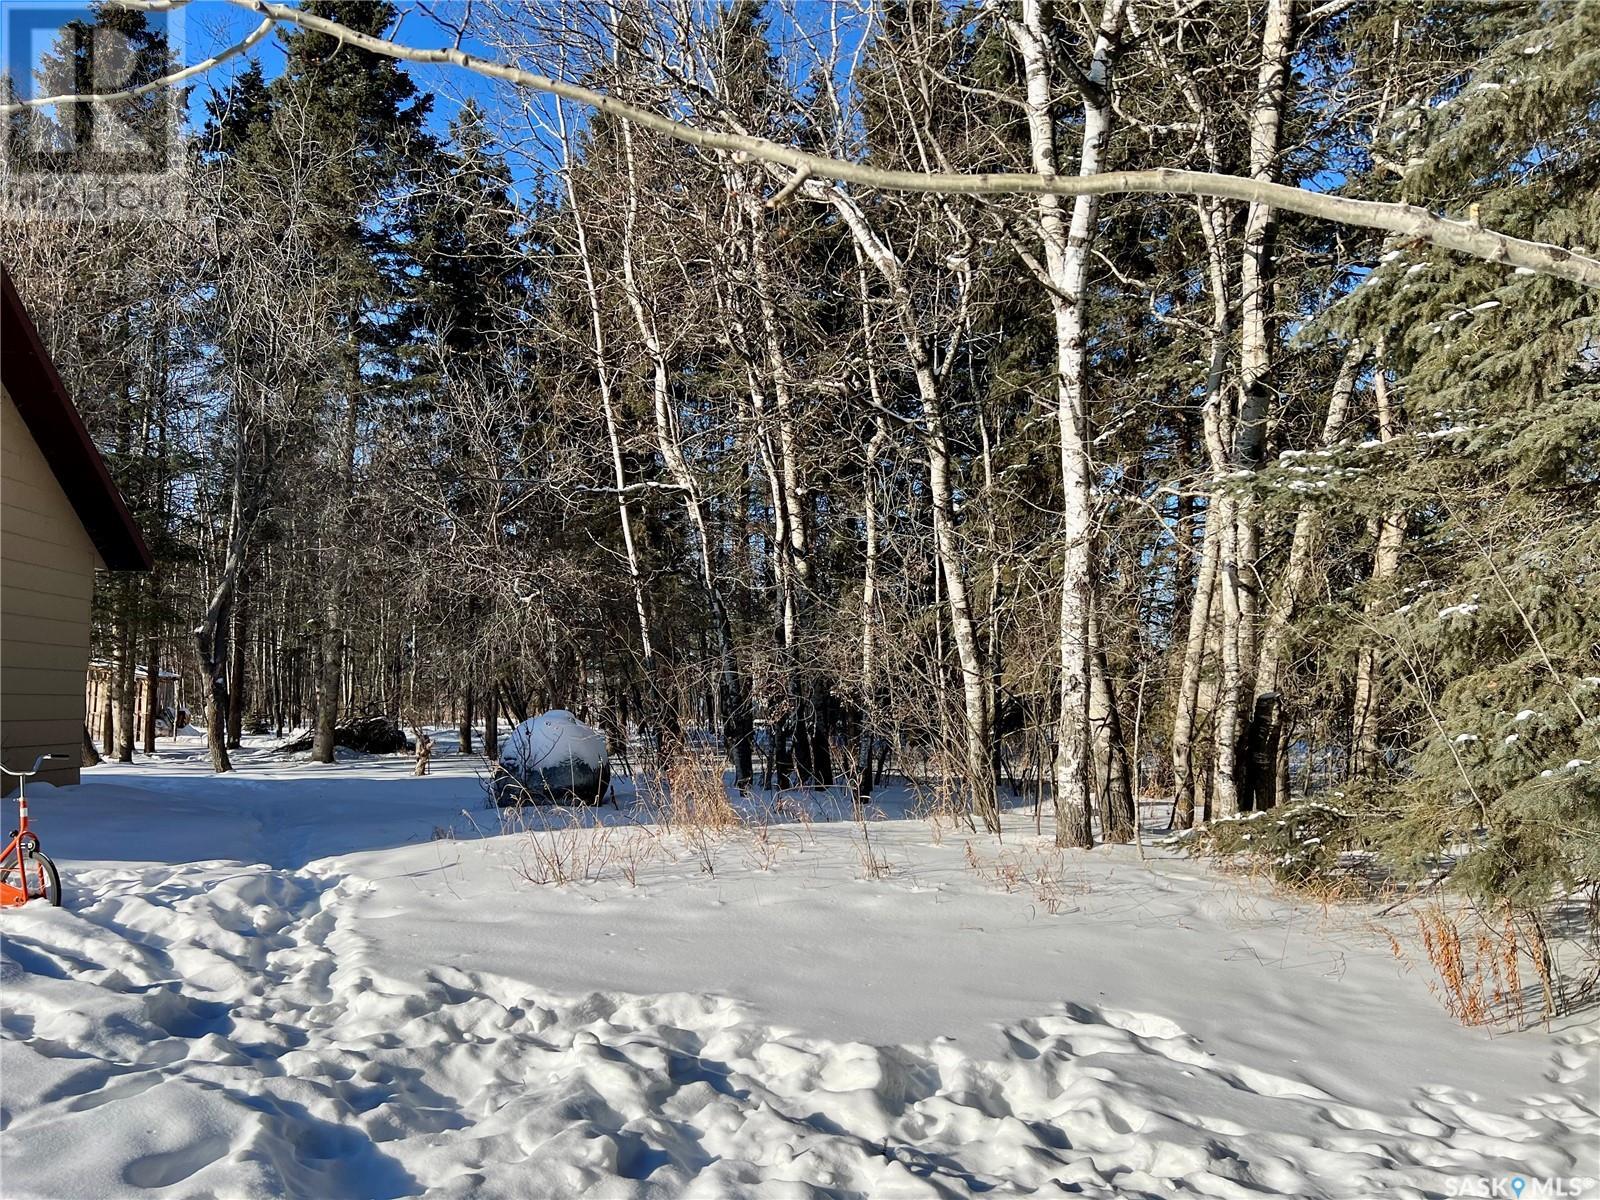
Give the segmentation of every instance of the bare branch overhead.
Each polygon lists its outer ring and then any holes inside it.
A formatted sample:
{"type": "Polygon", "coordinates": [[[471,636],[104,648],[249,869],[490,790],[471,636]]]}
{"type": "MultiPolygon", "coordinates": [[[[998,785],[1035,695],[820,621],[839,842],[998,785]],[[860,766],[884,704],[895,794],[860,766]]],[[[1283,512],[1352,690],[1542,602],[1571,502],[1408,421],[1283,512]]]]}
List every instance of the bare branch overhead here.
{"type": "MultiPolygon", "coordinates": [[[[1378,229],[1487,261],[1567,280],[1589,287],[1600,287],[1600,259],[1558,246],[1516,237],[1436,214],[1420,206],[1361,200],[1260,180],[1217,173],[1165,168],[1106,172],[1088,176],[1048,176],[1018,173],[956,173],[886,169],[800,150],[754,135],[702,127],[623,101],[594,89],[451,48],[418,48],[362,32],[293,6],[264,0],[229,0],[271,22],[319,32],[375,54],[420,64],[453,65],[477,74],[566,99],[687,144],[793,168],[813,178],[883,190],[951,195],[1049,194],[1065,196],[1129,193],[1190,195],[1269,206],[1336,223],[1378,229]]],[[[190,0],[115,0],[120,6],[147,11],[167,11],[182,7],[190,0]]],[[[214,66],[232,51],[170,77],[172,83],[214,66]]],[[[25,102],[0,105],[0,114],[9,114],[29,105],[25,102]]]]}

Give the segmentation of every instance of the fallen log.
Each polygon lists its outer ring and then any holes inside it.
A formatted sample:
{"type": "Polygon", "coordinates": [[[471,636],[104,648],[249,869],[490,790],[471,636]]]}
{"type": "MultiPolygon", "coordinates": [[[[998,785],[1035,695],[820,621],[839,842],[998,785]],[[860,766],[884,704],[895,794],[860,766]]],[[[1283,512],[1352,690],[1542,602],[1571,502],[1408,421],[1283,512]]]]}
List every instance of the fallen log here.
{"type": "MultiPolygon", "coordinates": [[[[340,722],[335,729],[335,745],[368,754],[387,754],[409,752],[414,749],[414,745],[397,722],[385,717],[366,717],[340,722]]],[[[276,747],[278,753],[295,753],[311,751],[314,739],[314,731],[307,732],[276,747]]]]}

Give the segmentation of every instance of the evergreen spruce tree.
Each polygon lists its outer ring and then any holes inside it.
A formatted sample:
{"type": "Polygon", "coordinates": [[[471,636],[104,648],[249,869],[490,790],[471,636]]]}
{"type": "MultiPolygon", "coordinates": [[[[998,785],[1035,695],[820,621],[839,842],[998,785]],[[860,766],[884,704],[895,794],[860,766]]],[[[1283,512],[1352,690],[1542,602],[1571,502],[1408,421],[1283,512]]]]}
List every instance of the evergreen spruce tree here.
{"type": "MultiPolygon", "coordinates": [[[[524,327],[528,316],[530,259],[524,242],[527,223],[513,200],[508,167],[494,151],[482,108],[469,100],[451,126],[449,141],[421,164],[402,217],[407,270],[400,278],[403,303],[388,331],[388,354],[396,377],[382,423],[398,468],[422,458],[433,464],[431,494],[449,517],[491,539],[506,535],[494,506],[505,491],[492,481],[515,471],[511,451],[527,434],[523,422],[499,428],[487,447],[474,413],[510,394],[523,396],[525,417],[533,364],[524,327]]],[[[460,589],[447,580],[442,588],[424,572],[409,582],[414,603],[433,616],[435,651],[452,658],[465,684],[466,710],[471,712],[474,683],[487,682],[493,671],[480,646],[486,598],[474,595],[462,603],[460,589]]],[[[439,519],[437,512],[417,514],[416,526],[424,531],[439,519]]],[[[412,529],[390,531],[402,540],[417,536],[412,529]]],[[[470,749],[470,726],[464,725],[463,746],[470,749]]]]}
{"type": "MultiPolygon", "coordinates": [[[[1420,876],[1440,871],[1492,911],[1504,906],[1536,927],[1551,900],[1600,882],[1600,487],[1600,305],[1592,292],[1426,247],[1389,244],[1369,276],[1329,314],[1326,323],[1378,350],[1368,390],[1389,395],[1394,428],[1381,435],[1374,417],[1323,455],[1286,460],[1276,474],[1281,485],[1317,493],[1329,521],[1368,536],[1401,513],[1405,538],[1396,570],[1380,581],[1354,563],[1331,604],[1308,616],[1302,631],[1332,644],[1325,656],[1374,654],[1383,689],[1380,770],[1354,782],[1336,809],[1288,823],[1298,838],[1327,833],[1323,843],[1289,848],[1290,873],[1328,867],[1341,846],[1376,845],[1394,865],[1420,876]]],[[[1428,64],[1436,90],[1399,107],[1373,138],[1374,154],[1398,165],[1358,179],[1355,190],[1429,202],[1520,236],[1574,248],[1600,245],[1600,156],[1591,151],[1600,130],[1600,13],[1590,6],[1501,5],[1458,23],[1453,5],[1430,9],[1423,19],[1449,22],[1456,70],[1428,64]]]]}
{"type": "MultiPolygon", "coordinates": [[[[314,629],[318,663],[315,761],[333,762],[336,721],[342,704],[342,660],[347,648],[346,600],[353,583],[354,542],[364,536],[358,517],[358,477],[372,396],[384,387],[377,359],[398,306],[398,279],[405,271],[405,249],[400,233],[401,197],[436,147],[423,127],[431,105],[395,60],[349,46],[321,33],[300,29],[286,36],[287,64],[275,82],[270,152],[286,156],[288,170],[304,172],[309,184],[300,197],[302,219],[310,221],[326,262],[325,273],[335,297],[332,307],[341,345],[317,382],[327,406],[329,452],[323,484],[335,501],[327,508],[323,558],[317,573],[325,590],[322,615],[314,629]]],[[[314,0],[307,10],[332,17],[366,33],[379,33],[393,24],[397,10],[384,0],[344,3],[314,0]]]]}
{"type": "MultiPolygon", "coordinates": [[[[1426,708],[1393,789],[1402,817],[1384,835],[1396,851],[1426,856],[1466,846],[1453,877],[1475,894],[1534,912],[1559,891],[1600,881],[1600,661],[1600,303],[1592,292],[1440,253],[1402,249],[1351,300],[1352,320],[1393,346],[1390,365],[1402,387],[1411,433],[1394,452],[1377,454],[1374,486],[1399,493],[1414,521],[1412,565],[1380,629],[1394,649],[1390,670],[1403,691],[1425,691],[1426,708]]],[[[1600,105],[1600,10],[1573,4],[1522,8],[1450,98],[1415,117],[1420,154],[1403,183],[1406,199],[1440,198],[1458,214],[1541,241],[1575,247],[1600,245],[1600,105]]]]}

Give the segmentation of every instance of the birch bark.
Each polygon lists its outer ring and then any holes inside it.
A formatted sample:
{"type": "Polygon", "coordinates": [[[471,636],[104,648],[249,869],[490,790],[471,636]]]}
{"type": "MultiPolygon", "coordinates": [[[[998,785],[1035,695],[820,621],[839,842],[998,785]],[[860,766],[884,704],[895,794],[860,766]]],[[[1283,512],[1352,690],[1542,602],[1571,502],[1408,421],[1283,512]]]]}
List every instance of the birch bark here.
{"type": "Polygon", "coordinates": [[[632,130],[625,124],[621,128],[627,189],[621,245],[624,291],[651,368],[651,391],[657,446],[672,482],[681,494],[697,554],[700,580],[710,609],[719,662],[719,696],[725,744],[735,771],[736,786],[748,789],[753,776],[753,727],[748,692],[737,663],[730,618],[718,583],[704,502],[679,444],[671,403],[669,368],[653,316],[646,307],[636,269],[634,250],[639,204],[639,188],[632,130]]]}
{"type": "MultiPolygon", "coordinates": [[[[1380,720],[1381,682],[1377,647],[1366,643],[1358,652],[1352,712],[1352,739],[1355,749],[1354,772],[1363,777],[1377,773],[1382,761],[1380,720]]],[[[1375,586],[1391,578],[1398,569],[1406,531],[1406,514],[1403,507],[1397,506],[1388,510],[1378,521],[1371,581],[1375,586]]],[[[1386,442],[1399,435],[1399,413],[1391,395],[1382,359],[1383,347],[1381,342],[1376,353],[1374,388],[1380,438],[1386,442]]],[[[1366,608],[1372,612],[1375,601],[1369,601],[1366,608]]]]}
{"type": "Polygon", "coordinates": [[[642,668],[646,683],[645,692],[650,708],[647,719],[656,717],[655,691],[657,687],[653,638],[640,558],[635,538],[613,386],[612,367],[609,356],[598,286],[589,247],[587,226],[571,172],[571,146],[564,106],[557,104],[557,111],[564,182],[571,214],[590,316],[591,352],[606,430],[612,470],[612,479],[617,495],[618,522],[623,543],[640,637],[642,668]]]}
{"type": "Polygon", "coordinates": [[[863,473],[864,558],[860,608],[861,642],[861,709],[862,715],[855,796],[858,807],[865,804],[872,794],[877,692],[877,660],[879,531],[875,479],[878,461],[888,446],[890,436],[879,381],[869,303],[870,296],[865,270],[857,247],[857,280],[866,377],[869,397],[876,414],[874,432],[867,447],[863,473]]]}
{"type": "Polygon", "coordinates": [[[998,804],[991,761],[991,731],[990,690],[954,520],[954,490],[951,477],[951,458],[941,390],[927,342],[919,326],[917,309],[905,280],[902,262],[871,226],[856,200],[839,188],[808,184],[804,190],[808,197],[830,203],[852,233],[860,249],[887,286],[917,388],[921,409],[920,435],[927,460],[935,552],[941,568],[952,637],[961,674],[963,701],[963,767],[972,807],[992,832],[999,832],[998,804]]]}
{"type": "MultiPolygon", "coordinates": [[[[1222,406],[1231,335],[1231,323],[1225,243],[1226,221],[1220,205],[1201,200],[1196,206],[1207,257],[1208,284],[1212,300],[1211,358],[1200,401],[1204,444],[1211,471],[1202,537],[1201,561],[1196,577],[1175,714],[1172,747],[1175,794],[1173,824],[1184,829],[1195,824],[1199,788],[1195,776],[1194,751],[1199,725],[1204,667],[1220,611],[1220,579],[1223,534],[1230,522],[1219,503],[1219,488],[1226,471],[1226,416],[1222,406]]],[[[1204,108],[1197,89],[1187,79],[1185,93],[1198,117],[1204,120],[1204,108]]],[[[1207,152],[1215,162],[1217,152],[1214,141],[1207,137],[1207,152]]]]}
{"type": "MultiPolygon", "coordinates": [[[[1281,695],[1282,659],[1285,639],[1313,560],[1317,530],[1317,514],[1311,506],[1303,505],[1297,513],[1287,561],[1263,629],[1256,671],[1252,713],[1251,747],[1261,749],[1250,771],[1252,808],[1258,811],[1288,799],[1280,784],[1287,786],[1287,772],[1282,763],[1286,750],[1282,736],[1285,715],[1281,695]]],[[[1336,440],[1348,419],[1350,403],[1366,348],[1357,341],[1348,347],[1332,390],[1322,432],[1321,445],[1326,448],[1336,440]]]]}
{"type": "MultiPolygon", "coordinates": [[[[1234,815],[1251,791],[1246,760],[1240,755],[1257,651],[1257,531],[1254,505],[1241,493],[1217,506],[1229,521],[1221,539],[1221,565],[1223,682],[1216,723],[1217,762],[1213,806],[1216,816],[1234,815]]],[[[1233,423],[1229,457],[1233,472],[1253,472],[1260,464],[1271,396],[1268,381],[1272,360],[1272,286],[1274,209],[1267,203],[1253,200],[1247,211],[1240,268],[1241,322],[1237,418],[1233,423]]],[[[1251,179],[1270,184],[1278,157],[1294,30],[1294,0],[1269,0],[1264,17],[1257,85],[1248,123],[1251,179]]]]}
{"type": "MultiPolygon", "coordinates": [[[[1061,196],[1042,192],[1035,202],[1056,341],[1056,406],[1063,491],[1062,578],[1057,633],[1060,675],[1054,790],[1058,846],[1091,846],[1093,839],[1089,794],[1092,773],[1090,724],[1091,684],[1089,629],[1094,599],[1092,556],[1092,466],[1090,462],[1083,316],[1089,251],[1099,199],[1087,193],[1074,198],[1069,223],[1061,196]]],[[[1010,24],[1023,64],[1031,154],[1035,172],[1047,181],[1058,176],[1057,122],[1051,62],[1057,53],[1044,0],[1023,0],[1021,21],[1010,24]]],[[[1106,0],[1089,66],[1081,83],[1083,129],[1077,174],[1090,177],[1103,170],[1112,116],[1108,90],[1113,49],[1125,18],[1125,0],[1106,0]]]]}

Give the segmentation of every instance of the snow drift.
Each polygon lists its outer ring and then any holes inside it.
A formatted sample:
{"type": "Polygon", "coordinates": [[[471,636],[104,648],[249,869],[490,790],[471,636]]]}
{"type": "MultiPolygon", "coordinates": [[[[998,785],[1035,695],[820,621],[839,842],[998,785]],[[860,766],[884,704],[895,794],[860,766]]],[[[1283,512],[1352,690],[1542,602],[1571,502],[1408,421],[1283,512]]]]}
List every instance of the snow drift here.
{"type": "Polygon", "coordinates": [[[578,720],[571,712],[556,709],[520,723],[505,739],[490,786],[495,802],[502,807],[528,802],[549,803],[573,801],[597,803],[604,799],[610,780],[606,735],[578,720]]]}
{"type": "MultiPolygon", "coordinates": [[[[1070,899],[1058,914],[1002,886],[996,854],[1054,853],[1024,810],[1006,813],[1005,843],[936,835],[927,822],[892,816],[872,823],[872,848],[891,869],[863,878],[859,825],[843,792],[803,824],[771,826],[777,858],[758,857],[750,832],[708,848],[638,822],[648,814],[619,786],[621,809],[587,809],[557,829],[494,835],[466,807],[481,791],[468,756],[447,756],[423,779],[401,758],[374,758],[313,768],[248,738],[235,773],[214,777],[199,737],[146,762],[95,767],[82,787],[40,788],[36,807],[46,846],[61,860],[68,906],[9,909],[0,923],[0,1162],[5,1200],[106,1197],[359,1200],[507,1200],[582,1196],[605,1200],[942,1200],[1077,1196],[1089,1200],[1368,1200],[1499,1194],[1600,1195],[1600,1028],[1591,1012],[1542,1030],[1495,1034],[1457,1027],[1368,924],[1370,910],[1301,908],[1155,846],[1066,853],[1070,899]],[[568,844],[609,837],[647,840],[659,853],[637,875],[563,887],[528,885],[515,869],[529,839],[568,844]],[[465,816],[457,837],[429,834],[465,816]]],[[[886,789],[877,798],[896,815],[911,798],[886,789]]]]}

